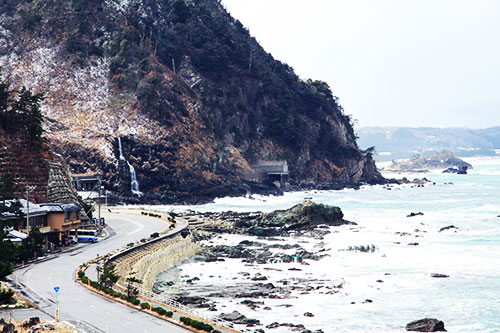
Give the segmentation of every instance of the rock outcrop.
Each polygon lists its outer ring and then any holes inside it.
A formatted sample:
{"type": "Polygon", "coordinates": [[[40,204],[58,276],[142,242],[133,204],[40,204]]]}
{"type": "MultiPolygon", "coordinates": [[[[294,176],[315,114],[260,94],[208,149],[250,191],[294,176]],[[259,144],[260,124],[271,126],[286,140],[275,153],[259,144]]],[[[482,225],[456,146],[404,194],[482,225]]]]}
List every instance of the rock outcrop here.
{"type": "Polygon", "coordinates": [[[431,169],[458,168],[457,172],[463,170],[472,169],[472,165],[454,156],[452,152],[447,150],[442,149],[429,158],[427,158],[421,155],[416,155],[409,160],[395,161],[393,161],[392,165],[386,170],[393,171],[403,171],[407,172],[418,171],[425,171],[431,169]]]}
{"type": "Polygon", "coordinates": [[[443,172],[444,173],[448,173],[463,174],[467,174],[467,172],[468,166],[462,166],[459,168],[453,168],[453,167],[445,169],[443,172]]]}
{"type": "Polygon", "coordinates": [[[283,228],[286,230],[301,230],[314,228],[322,224],[333,226],[337,226],[345,224],[350,224],[350,222],[343,220],[343,213],[339,207],[331,206],[322,204],[318,204],[308,200],[302,203],[296,205],[286,210],[278,210],[264,215],[257,221],[257,225],[261,227],[276,227],[283,228]]]}
{"type": "Polygon", "coordinates": [[[446,332],[443,321],[442,321],[435,319],[429,318],[426,318],[418,320],[409,323],[405,326],[407,331],[430,332],[446,332]]]}
{"type": "Polygon", "coordinates": [[[286,210],[277,210],[270,213],[237,213],[233,212],[213,213],[205,213],[199,216],[192,217],[190,223],[196,224],[198,217],[203,224],[198,227],[201,230],[218,233],[224,232],[268,237],[267,236],[289,235],[294,232],[315,232],[320,225],[333,226],[337,226],[356,223],[348,221],[343,219],[343,214],[341,208],[322,204],[318,204],[311,201],[305,201],[286,210]]]}
{"type": "Polygon", "coordinates": [[[249,185],[252,191],[261,192],[278,191],[272,184],[245,184],[238,175],[252,163],[261,160],[285,160],[289,164],[291,185],[301,187],[317,186],[332,188],[384,182],[370,155],[358,149],[351,119],[345,113],[327,84],[320,81],[301,81],[291,67],[276,60],[260,46],[239,21],[231,17],[217,0],[164,0],[84,0],[50,1],[19,0],[0,2],[0,66],[4,66],[4,74],[12,84],[46,94],[41,108],[46,118],[47,136],[54,150],[63,156],[73,172],[102,174],[107,189],[132,199],[154,202],[202,202],[218,196],[247,194],[249,185]],[[132,165],[143,196],[139,198],[131,191],[132,165]],[[122,155],[119,151],[118,137],[122,145],[122,155]]]}

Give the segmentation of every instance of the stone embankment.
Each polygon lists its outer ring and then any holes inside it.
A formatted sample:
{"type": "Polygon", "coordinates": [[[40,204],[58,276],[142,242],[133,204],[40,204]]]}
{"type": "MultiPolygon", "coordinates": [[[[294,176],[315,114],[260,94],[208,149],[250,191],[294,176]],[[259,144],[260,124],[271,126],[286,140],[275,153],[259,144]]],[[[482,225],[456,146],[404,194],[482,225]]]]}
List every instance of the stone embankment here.
{"type": "Polygon", "coordinates": [[[109,258],[108,263],[115,264],[115,272],[121,277],[117,284],[122,287],[126,287],[126,279],[132,275],[143,281],[141,287],[148,290],[151,290],[157,275],[164,270],[179,264],[183,260],[193,255],[200,250],[200,244],[195,242],[188,228],[188,223],[183,220],[178,220],[179,225],[185,225],[185,228],[180,228],[175,232],[166,234],[130,248],[109,258]]]}

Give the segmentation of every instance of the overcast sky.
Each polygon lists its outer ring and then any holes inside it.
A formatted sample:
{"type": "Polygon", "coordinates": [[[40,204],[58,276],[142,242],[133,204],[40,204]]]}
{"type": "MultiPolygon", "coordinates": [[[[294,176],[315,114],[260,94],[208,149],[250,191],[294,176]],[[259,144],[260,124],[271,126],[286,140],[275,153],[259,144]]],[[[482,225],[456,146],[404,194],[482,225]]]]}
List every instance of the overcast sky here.
{"type": "Polygon", "coordinates": [[[357,127],[372,126],[407,126],[466,127],[479,128],[500,125],[500,0],[286,0],[221,0],[229,12],[243,23],[266,50],[276,58],[290,65],[301,78],[319,79],[328,82],[334,94],[339,97],[346,114],[350,114],[358,120],[357,127]]]}

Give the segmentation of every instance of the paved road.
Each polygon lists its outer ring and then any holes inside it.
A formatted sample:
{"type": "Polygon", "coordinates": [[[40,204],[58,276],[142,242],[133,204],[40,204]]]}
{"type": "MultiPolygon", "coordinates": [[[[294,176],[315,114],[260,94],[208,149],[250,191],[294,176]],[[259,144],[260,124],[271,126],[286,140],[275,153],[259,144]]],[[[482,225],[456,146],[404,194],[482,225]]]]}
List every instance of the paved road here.
{"type": "MultiPolygon", "coordinates": [[[[61,254],[54,259],[18,270],[14,274],[16,279],[26,287],[31,297],[35,300],[42,311],[53,316],[56,308],[56,295],[53,287],[61,288],[57,296],[60,312],[60,320],[68,321],[73,324],[82,332],[174,332],[188,332],[186,330],[157,318],[130,308],[122,304],[116,303],[89,291],[80,285],[74,282],[74,274],[79,264],[87,261],[138,240],[147,237],[152,233],[166,229],[167,223],[158,219],[137,215],[105,214],[106,221],[116,234],[96,244],[80,244],[73,252],[61,254]]],[[[15,312],[14,317],[22,316],[23,312],[15,312]]],[[[182,228],[182,223],[178,223],[177,228],[182,228]]]]}

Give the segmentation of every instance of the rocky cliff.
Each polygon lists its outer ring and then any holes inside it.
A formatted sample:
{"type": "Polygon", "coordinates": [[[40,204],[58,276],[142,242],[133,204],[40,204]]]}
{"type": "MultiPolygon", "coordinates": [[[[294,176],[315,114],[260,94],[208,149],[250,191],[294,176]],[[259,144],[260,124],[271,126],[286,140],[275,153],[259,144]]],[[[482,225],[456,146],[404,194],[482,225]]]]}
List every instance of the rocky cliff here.
{"type": "MultiPolygon", "coordinates": [[[[249,187],[240,180],[239,171],[249,169],[249,164],[261,160],[287,160],[289,167],[291,185],[376,183],[383,182],[369,154],[363,154],[358,147],[350,119],[344,112],[327,84],[320,81],[301,81],[289,66],[278,61],[262,49],[240,22],[232,18],[217,0],[80,0],[55,1],[8,0],[0,2],[0,63],[9,81],[47,95],[43,103],[47,133],[54,150],[62,155],[74,172],[102,173],[108,189],[129,197],[166,202],[206,200],[221,195],[246,193],[249,187]]],[[[250,183],[250,190],[265,191],[271,188],[250,183]]]]}

